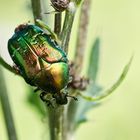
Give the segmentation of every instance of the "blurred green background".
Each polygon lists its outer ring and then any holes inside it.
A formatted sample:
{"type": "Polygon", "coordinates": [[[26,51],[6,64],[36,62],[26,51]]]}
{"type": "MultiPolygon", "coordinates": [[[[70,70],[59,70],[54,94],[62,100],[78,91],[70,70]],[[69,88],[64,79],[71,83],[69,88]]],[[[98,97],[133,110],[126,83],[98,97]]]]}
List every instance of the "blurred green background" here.
{"type": "MultiPolygon", "coordinates": [[[[132,65],[128,74],[122,85],[116,90],[112,96],[104,100],[101,106],[94,108],[87,114],[89,121],[81,125],[76,134],[76,140],[86,140],[84,139],[93,140],[140,140],[140,134],[140,87],[139,85],[140,81],[140,75],[139,77],[140,66],[139,62],[140,58],[140,13],[140,0],[105,0],[93,0],[91,10],[91,17],[89,26],[88,45],[90,46],[98,35],[101,40],[101,48],[100,63],[99,68],[98,83],[106,87],[110,86],[117,78],[120,74],[124,66],[128,61],[131,55],[134,53],[134,59],[132,65]]],[[[45,140],[49,133],[47,126],[47,119],[43,115],[39,117],[38,113],[32,105],[31,107],[27,101],[27,97],[30,94],[28,90],[26,90],[27,85],[23,79],[5,70],[4,70],[11,106],[16,126],[17,133],[20,140],[41,140],[39,139],[45,140]]],[[[28,21],[32,21],[32,15],[31,8],[29,0],[0,0],[0,53],[5,60],[9,63],[12,64],[10,57],[7,50],[7,42],[13,33],[15,27],[19,24],[24,23],[28,21]]],[[[0,140],[8,140],[1,106],[0,107],[0,140]]],[[[54,26],[51,23],[53,15],[46,15],[49,19],[47,23],[52,27],[54,26]]],[[[75,38],[72,34],[71,42],[71,46],[73,46],[75,38]]],[[[71,58],[73,54],[71,52],[70,57],[71,58]]],[[[77,20],[75,21],[75,29],[77,20]]]]}

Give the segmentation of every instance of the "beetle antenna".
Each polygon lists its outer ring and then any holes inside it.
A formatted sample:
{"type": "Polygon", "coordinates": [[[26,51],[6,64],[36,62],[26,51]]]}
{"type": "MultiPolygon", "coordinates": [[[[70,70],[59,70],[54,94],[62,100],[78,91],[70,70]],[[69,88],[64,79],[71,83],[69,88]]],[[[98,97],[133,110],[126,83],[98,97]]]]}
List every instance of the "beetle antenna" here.
{"type": "Polygon", "coordinates": [[[76,101],[78,101],[78,98],[74,96],[72,96],[68,94],[65,96],[72,98],[76,101]]]}

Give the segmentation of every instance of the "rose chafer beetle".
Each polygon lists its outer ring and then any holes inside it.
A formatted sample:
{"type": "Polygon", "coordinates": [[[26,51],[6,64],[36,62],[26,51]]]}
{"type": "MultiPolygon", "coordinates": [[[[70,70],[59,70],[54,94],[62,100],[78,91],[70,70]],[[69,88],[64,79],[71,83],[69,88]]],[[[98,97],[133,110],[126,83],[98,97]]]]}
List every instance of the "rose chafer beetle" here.
{"type": "MultiPolygon", "coordinates": [[[[67,85],[69,81],[69,70],[67,57],[65,53],[61,48],[57,41],[56,35],[52,32],[51,31],[48,26],[43,23],[42,21],[38,20],[39,27],[35,25],[27,24],[23,24],[17,27],[13,36],[9,39],[8,44],[8,49],[11,57],[15,64],[19,74],[24,78],[26,82],[32,86],[38,87],[36,88],[42,91],[41,95],[40,96],[42,100],[48,102],[49,105],[50,103],[51,102],[43,97],[48,93],[51,93],[53,99],[56,99],[56,103],[61,105],[67,103],[67,96],[70,96],[66,93],[62,92],[63,90],[67,85]],[[46,29],[51,33],[49,34],[45,33],[40,27],[42,27],[46,29]]],[[[76,99],[75,96],[74,99],[76,99]]]]}

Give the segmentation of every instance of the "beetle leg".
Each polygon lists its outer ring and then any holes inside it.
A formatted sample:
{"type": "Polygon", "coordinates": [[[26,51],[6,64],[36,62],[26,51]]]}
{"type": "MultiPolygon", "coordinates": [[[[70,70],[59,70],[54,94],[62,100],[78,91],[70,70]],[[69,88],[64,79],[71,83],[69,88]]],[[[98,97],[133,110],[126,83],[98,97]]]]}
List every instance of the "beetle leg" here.
{"type": "Polygon", "coordinates": [[[46,103],[47,103],[47,107],[48,106],[54,107],[51,101],[51,100],[45,98],[45,97],[47,93],[43,92],[40,94],[40,96],[41,100],[46,103]]]}
{"type": "Polygon", "coordinates": [[[72,76],[69,76],[69,80],[68,83],[71,83],[73,79],[72,76]]]}
{"type": "Polygon", "coordinates": [[[55,106],[53,104],[53,100],[55,100],[55,98],[50,99],[52,100],[48,100],[47,105],[48,106],[50,106],[54,108],[55,106]]]}
{"type": "Polygon", "coordinates": [[[72,98],[76,101],[78,101],[78,98],[74,96],[67,94],[66,97],[68,97],[72,98]]]}
{"type": "Polygon", "coordinates": [[[16,67],[18,66],[14,64],[13,67],[14,71],[15,69],[16,74],[20,75],[20,71],[18,67],[16,67]]]}
{"type": "Polygon", "coordinates": [[[67,90],[65,89],[68,87],[65,87],[65,88],[60,91],[60,92],[65,94],[66,97],[70,97],[74,99],[75,101],[79,101],[78,100],[75,96],[69,95],[67,90]]]}
{"type": "Polygon", "coordinates": [[[45,102],[46,101],[44,97],[45,97],[46,93],[44,92],[43,91],[40,95],[41,100],[45,102]]]}
{"type": "Polygon", "coordinates": [[[38,19],[36,21],[39,27],[40,27],[47,30],[51,35],[53,39],[58,40],[57,35],[53,32],[49,26],[42,21],[38,19]]]}

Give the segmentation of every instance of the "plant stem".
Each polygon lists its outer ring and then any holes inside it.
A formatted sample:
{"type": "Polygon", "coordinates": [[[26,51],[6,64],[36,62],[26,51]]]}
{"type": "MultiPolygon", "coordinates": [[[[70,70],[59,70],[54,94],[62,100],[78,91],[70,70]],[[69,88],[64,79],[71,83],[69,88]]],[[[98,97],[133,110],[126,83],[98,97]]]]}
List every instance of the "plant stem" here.
{"type": "Polygon", "coordinates": [[[41,13],[42,9],[41,8],[41,0],[31,0],[32,7],[33,13],[34,21],[36,24],[36,19],[38,19],[42,20],[42,17],[41,13]]]}
{"type": "MultiPolygon", "coordinates": [[[[64,106],[60,105],[58,105],[54,108],[50,108],[47,106],[49,116],[47,117],[49,117],[50,135],[51,140],[66,140],[65,133],[64,134],[65,127],[64,112],[64,108],[65,110],[64,106]]],[[[61,13],[57,13],[58,14],[55,14],[54,28],[54,32],[55,32],[57,36],[59,36],[61,31],[61,13]]]]}
{"type": "Polygon", "coordinates": [[[74,130],[75,126],[75,117],[78,105],[78,103],[73,100],[72,99],[69,103],[68,107],[67,120],[68,120],[67,125],[67,129],[68,133],[69,133],[68,137],[70,140],[73,135],[75,130],[75,128],[74,130]]]}
{"type": "Polygon", "coordinates": [[[54,108],[49,108],[48,106],[48,111],[49,117],[48,115],[49,119],[49,124],[50,134],[51,140],[66,140],[65,134],[64,132],[65,128],[64,130],[65,126],[64,117],[64,106],[61,105],[60,107],[60,105],[54,108]]]}
{"type": "Polygon", "coordinates": [[[4,78],[3,73],[3,71],[2,71],[0,66],[0,97],[3,111],[6,125],[8,134],[9,140],[17,140],[17,137],[15,127],[13,118],[11,109],[8,96],[7,92],[4,78]]]}
{"type": "MultiPolygon", "coordinates": [[[[67,109],[63,106],[61,105],[60,107],[60,105],[53,109],[52,108],[48,108],[49,114],[50,131],[51,140],[67,140],[69,132],[68,133],[67,124],[68,123],[67,116],[67,109]]],[[[75,9],[70,9],[66,11],[64,23],[62,31],[60,35],[60,39],[62,42],[62,47],[67,54],[68,50],[68,45],[70,37],[72,27],[75,13],[75,9]]],[[[54,26],[55,32],[58,36],[61,30],[61,20],[60,15],[55,15],[55,24],[54,26]]]]}
{"type": "Polygon", "coordinates": [[[7,61],[6,63],[5,61],[0,55],[0,64],[6,69],[11,72],[15,74],[17,73],[16,70],[13,70],[15,69],[8,64],[7,65],[7,61]]]}
{"type": "MultiPolygon", "coordinates": [[[[85,48],[87,39],[87,30],[89,19],[89,15],[91,0],[85,0],[82,6],[80,17],[79,22],[80,20],[79,26],[78,37],[77,41],[77,45],[76,45],[77,47],[75,57],[76,61],[76,65],[80,68],[76,71],[78,75],[79,73],[79,71],[77,71],[82,69],[83,62],[82,64],[84,58],[83,57],[85,52],[85,48]]],[[[78,103],[75,103],[72,99],[69,104],[68,110],[68,114],[67,116],[69,121],[68,122],[68,130],[72,136],[75,126],[75,118],[76,112],[78,108],[78,103]]],[[[82,1],[79,0],[79,1],[77,0],[78,4],[82,1]]]]}
{"type": "MultiPolygon", "coordinates": [[[[68,136],[67,127],[67,122],[66,117],[67,117],[66,113],[67,109],[65,107],[61,105],[57,105],[55,108],[51,108],[46,105],[46,106],[48,110],[49,123],[50,135],[51,140],[67,140],[67,134],[68,136]]],[[[70,2],[70,6],[66,12],[65,17],[63,28],[61,34],[60,33],[61,29],[61,13],[56,14],[55,16],[54,31],[58,36],[60,35],[60,40],[62,41],[62,47],[66,52],[67,54],[68,50],[68,45],[70,37],[72,27],[75,14],[76,9],[76,5],[75,2],[70,2]]],[[[34,0],[32,0],[33,13],[34,15],[34,19],[35,21],[37,17],[38,18],[42,19],[41,15],[40,16],[39,12],[40,11],[41,14],[41,6],[40,1],[37,1],[40,3],[35,5],[34,0]],[[37,10],[38,8],[39,10],[37,10]]]]}
{"type": "MultiPolygon", "coordinates": [[[[48,111],[49,127],[50,135],[50,139],[53,140],[66,140],[64,136],[63,126],[64,122],[64,114],[63,116],[64,107],[62,106],[58,106],[54,108],[49,107],[45,104],[48,111]]],[[[40,0],[36,0],[39,2],[36,3],[36,1],[34,0],[32,0],[32,5],[34,18],[35,24],[37,18],[42,19],[42,17],[40,13],[41,13],[41,8],[40,0]],[[39,9],[40,9],[40,10],[36,10],[39,9]],[[36,4],[38,3],[40,4],[36,4]]],[[[59,14],[55,15],[55,22],[54,29],[56,34],[59,35],[59,34],[61,30],[61,13],[57,13],[59,14]]]]}
{"type": "Polygon", "coordinates": [[[84,56],[83,58],[85,51],[87,39],[87,36],[89,19],[89,14],[90,10],[91,0],[84,0],[81,11],[80,18],[79,28],[78,35],[76,52],[75,56],[76,58],[76,65],[81,68],[78,68],[81,70],[83,63],[80,62],[83,62],[84,56]]]}
{"type": "Polygon", "coordinates": [[[74,2],[71,2],[72,7],[71,7],[66,11],[64,23],[63,28],[61,33],[60,38],[62,42],[62,43],[61,45],[63,49],[67,54],[68,50],[68,46],[70,38],[70,36],[71,32],[74,19],[76,10],[76,6],[74,2]]]}
{"type": "Polygon", "coordinates": [[[57,13],[55,14],[54,27],[54,31],[59,37],[59,35],[61,31],[61,22],[62,14],[61,13],[57,13]]]}

